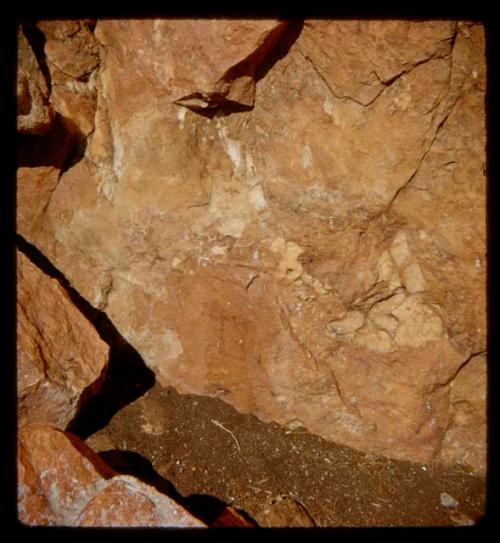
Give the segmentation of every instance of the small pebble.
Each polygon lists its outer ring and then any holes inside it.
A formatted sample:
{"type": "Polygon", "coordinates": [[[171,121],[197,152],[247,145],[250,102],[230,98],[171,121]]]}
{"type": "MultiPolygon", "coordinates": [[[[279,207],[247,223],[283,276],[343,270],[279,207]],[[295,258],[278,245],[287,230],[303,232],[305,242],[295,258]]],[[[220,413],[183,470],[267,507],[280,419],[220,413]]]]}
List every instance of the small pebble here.
{"type": "Polygon", "coordinates": [[[445,507],[449,507],[453,508],[458,506],[459,502],[452,496],[444,492],[440,494],[440,499],[441,505],[445,507]]]}
{"type": "Polygon", "coordinates": [[[450,517],[454,524],[460,526],[471,526],[475,524],[475,521],[466,515],[464,514],[456,513],[452,513],[451,512],[450,517]]]}

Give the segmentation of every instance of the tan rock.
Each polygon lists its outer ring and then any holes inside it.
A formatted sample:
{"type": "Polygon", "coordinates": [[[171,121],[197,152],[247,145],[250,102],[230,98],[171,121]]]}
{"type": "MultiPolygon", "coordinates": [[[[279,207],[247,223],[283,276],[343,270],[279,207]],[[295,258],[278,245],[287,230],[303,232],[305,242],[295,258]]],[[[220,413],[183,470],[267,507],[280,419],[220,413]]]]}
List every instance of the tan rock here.
{"type": "MultiPolygon", "coordinates": [[[[305,22],[301,45],[304,51],[313,61],[335,95],[352,99],[364,105],[368,105],[376,99],[392,81],[432,58],[442,58],[448,55],[454,34],[454,23],[450,21],[424,21],[420,22],[400,21],[344,21],[310,20],[305,22]],[[332,45],[326,47],[326,40],[332,45]]],[[[402,104],[407,101],[399,99],[402,104]]]]}
{"type": "Polygon", "coordinates": [[[17,129],[19,133],[43,134],[47,132],[53,120],[53,111],[49,103],[48,98],[49,93],[46,82],[38,64],[38,62],[20,26],[17,32],[18,47],[17,84],[17,129]]]}
{"type": "Polygon", "coordinates": [[[31,424],[24,427],[19,433],[18,466],[18,519],[26,525],[121,527],[133,526],[200,527],[205,526],[169,498],[133,477],[116,475],[95,453],[76,437],[44,425],[31,424]]]}
{"type": "Polygon", "coordinates": [[[77,309],[57,281],[48,277],[21,253],[17,252],[17,363],[18,419],[20,427],[29,422],[40,422],[64,429],[71,422],[83,403],[99,390],[107,363],[109,348],[99,337],[93,327],[77,309]]]}
{"type": "Polygon", "coordinates": [[[486,442],[487,425],[486,416],[486,393],[487,387],[486,358],[484,354],[474,355],[470,362],[462,368],[450,386],[451,420],[449,429],[442,444],[442,448],[438,458],[447,463],[457,463],[470,466],[479,473],[486,474],[486,442]]]}
{"type": "MultiPolygon", "coordinates": [[[[100,48],[95,125],[83,161],[63,174],[45,208],[43,226],[21,230],[51,258],[87,300],[105,311],[120,332],[136,348],[163,385],[174,385],[180,392],[219,395],[239,409],[282,424],[299,424],[322,436],[373,453],[426,462],[441,454],[446,461],[480,461],[464,425],[453,456],[440,452],[460,416],[450,401],[453,380],[470,355],[485,350],[485,307],[484,48],[483,28],[477,24],[447,22],[306,21],[301,35],[259,81],[253,110],[201,116],[192,110],[217,103],[219,94],[232,101],[231,89],[218,84],[282,25],[272,21],[138,21],[99,21],[95,29],[100,48]],[[234,37],[240,29],[244,48],[234,37]],[[82,204],[74,204],[81,190],[82,204]]],[[[238,103],[250,104],[243,90],[238,103]]]]}

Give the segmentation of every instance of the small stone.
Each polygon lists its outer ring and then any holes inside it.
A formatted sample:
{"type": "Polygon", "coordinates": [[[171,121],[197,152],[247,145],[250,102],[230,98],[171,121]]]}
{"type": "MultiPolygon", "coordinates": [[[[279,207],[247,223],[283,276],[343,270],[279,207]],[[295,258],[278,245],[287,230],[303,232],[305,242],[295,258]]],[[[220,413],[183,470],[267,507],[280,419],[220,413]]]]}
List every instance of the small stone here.
{"type": "Polygon", "coordinates": [[[315,527],[316,524],[303,505],[300,504],[288,496],[278,496],[271,501],[268,507],[256,515],[255,519],[260,527],[315,527]]]}
{"type": "Polygon", "coordinates": [[[458,500],[457,500],[452,496],[445,492],[440,493],[440,500],[441,504],[445,507],[454,508],[458,506],[459,504],[458,500]]]}

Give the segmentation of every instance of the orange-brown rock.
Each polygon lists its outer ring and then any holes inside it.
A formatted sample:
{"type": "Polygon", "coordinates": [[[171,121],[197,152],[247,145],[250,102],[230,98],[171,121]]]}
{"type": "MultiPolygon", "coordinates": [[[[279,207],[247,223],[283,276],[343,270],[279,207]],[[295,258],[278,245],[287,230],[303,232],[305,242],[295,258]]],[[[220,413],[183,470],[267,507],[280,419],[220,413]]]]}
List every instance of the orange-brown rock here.
{"type": "Polygon", "coordinates": [[[64,290],[56,280],[47,276],[22,253],[17,252],[17,373],[18,421],[20,426],[30,422],[44,423],[63,429],[71,422],[83,403],[99,390],[108,360],[109,347],[101,340],[93,327],[74,305],[64,290]]]}
{"type": "Polygon", "coordinates": [[[88,139],[84,159],[62,175],[44,211],[44,226],[21,231],[54,262],[87,300],[104,311],[165,385],[173,385],[181,392],[217,395],[237,408],[292,427],[303,426],[324,437],[373,453],[420,461],[466,462],[478,472],[485,469],[484,398],[473,389],[485,369],[472,360],[486,349],[485,250],[484,104],[485,72],[483,27],[474,23],[446,21],[307,21],[293,43],[280,43],[281,22],[127,21],[98,21],[94,32],[100,45],[95,129],[88,139]],[[234,101],[254,107],[203,115],[197,110],[234,97],[224,84],[244,59],[259,58],[270,35],[282,49],[258,83],[254,102],[244,92],[234,101]],[[468,366],[474,375],[455,382],[468,366]],[[473,405],[464,418],[461,401],[473,405]]]}
{"type": "Polygon", "coordinates": [[[22,134],[44,134],[49,128],[53,119],[53,111],[48,99],[49,92],[46,82],[35,55],[20,26],[17,31],[18,49],[17,88],[17,130],[22,134]]]}
{"type": "Polygon", "coordinates": [[[24,427],[19,433],[18,462],[18,519],[26,525],[124,527],[142,526],[175,527],[204,527],[203,523],[199,521],[165,495],[161,494],[152,487],[131,476],[121,476],[112,471],[95,453],[76,437],[44,425],[32,424],[24,427]]]}
{"type": "Polygon", "coordinates": [[[93,131],[96,105],[95,78],[99,64],[98,45],[92,32],[95,22],[67,20],[63,21],[39,21],[37,27],[45,36],[44,52],[51,80],[51,103],[56,111],[65,119],[71,121],[83,136],[87,136],[93,131]]]}
{"type": "Polygon", "coordinates": [[[128,65],[127,71],[117,75],[126,86],[134,81],[127,77],[128,70],[137,71],[140,80],[155,85],[165,97],[174,98],[178,103],[197,109],[215,107],[226,101],[252,107],[254,102],[256,70],[289,24],[285,21],[263,20],[214,19],[208,20],[159,19],[135,21],[99,21],[96,30],[96,34],[106,53],[112,54],[111,63],[128,65]]]}

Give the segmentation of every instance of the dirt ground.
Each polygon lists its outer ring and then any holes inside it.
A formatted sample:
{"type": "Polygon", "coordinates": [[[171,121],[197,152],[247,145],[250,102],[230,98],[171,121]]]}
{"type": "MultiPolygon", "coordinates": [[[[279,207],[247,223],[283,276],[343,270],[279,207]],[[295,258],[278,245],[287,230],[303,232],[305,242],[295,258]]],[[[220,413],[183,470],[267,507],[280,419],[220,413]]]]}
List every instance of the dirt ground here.
{"type": "Polygon", "coordinates": [[[460,467],[447,468],[374,457],[324,440],[301,429],[289,430],[273,423],[264,423],[252,415],[240,413],[222,400],[194,395],[181,395],[172,390],[155,385],[149,392],[117,412],[106,426],[88,437],[87,443],[118,471],[132,473],[153,484],[182,503],[195,514],[207,522],[212,522],[225,504],[231,504],[254,520],[256,525],[263,525],[264,511],[284,497],[296,505],[311,519],[311,524],[320,527],[403,526],[446,526],[474,524],[483,514],[485,503],[485,480],[460,467]]]}

